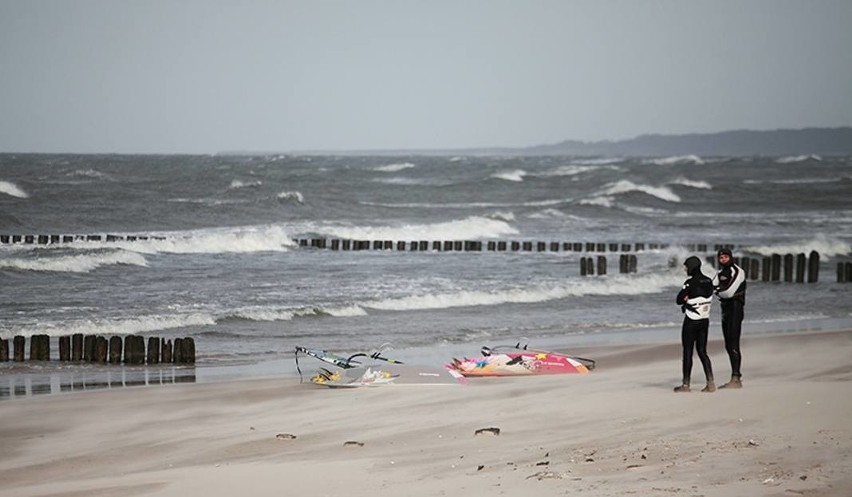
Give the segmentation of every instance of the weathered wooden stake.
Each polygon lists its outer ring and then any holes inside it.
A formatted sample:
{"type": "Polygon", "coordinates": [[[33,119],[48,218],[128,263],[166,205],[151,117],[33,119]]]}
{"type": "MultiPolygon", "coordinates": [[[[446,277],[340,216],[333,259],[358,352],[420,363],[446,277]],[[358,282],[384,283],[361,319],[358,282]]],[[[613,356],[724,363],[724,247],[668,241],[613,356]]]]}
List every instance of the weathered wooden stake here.
{"type": "Polygon", "coordinates": [[[81,361],[83,357],[83,335],[79,333],[72,335],[72,348],[71,361],[81,361]]]}
{"type": "Polygon", "coordinates": [[[88,362],[93,362],[95,355],[95,335],[87,335],[83,337],[83,361],[88,362]]]}
{"type": "Polygon", "coordinates": [[[9,360],[9,343],[8,339],[0,339],[0,362],[5,362],[9,360]]]}
{"type": "Polygon", "coordinates": [[[173,362],[173,355],[172,353],[173,345],[171,340],[167,340],[162,343],[161,363],[168,364],[173,362]]]}
{"type": "Polygon", "coordinates": [[[770,281],[771,273],[771,257],[764,257],[762,263],[762,281],[766,282],[770,281]]]}
{"type": "Polygon", "coordinates": [[[108,343],[107,339],[103,336],[95,336],[95,348],[93,356],[93,362],[102,363],[107,363],[108,343]]]}
{"type": "Polygon", "coordinates": [[[181,362],[185,364],[194,364],[196,352],[194,339],[190,337],[185,337],[182,342],[181,347],[182,351],[181,362]]]}
{"type": "Polygon", "coordinates": [[[819,269],[820,258],[818,252],[812,251],[809,256],[808,263],[808,283],[814,283],[818,281],[819,269]]]}
{"type": "Polygon", "coordinates": [[[158,364],[161,355],[160,348],[160,337],[149,337],[148,341],[147,354],[147,364],[158,364]]]}
{"type": "Polygon", "coordinates": [[[25,344],[26,340],[25,337],[19,335],[14,337],[13,338],[13,360],[16,362],[23,362],[25,358],[25,344]]]}
{"type": "Polygon", "coordinates": [[[30,336],[30,360],[45,361],[50,361],[50,344],[48,335],[39,334],[30,336]]]}
{"type": "Polygon", "coordinates": [[[771,279],[774,282],[780,281],[781,265],[782,257],[778,254],[772,254],[771,259],[772,270],[771,279]]]}
{"type": "Polygon", "coordinates": [[[173,359],[173,363],[183,363],[183,358],[184,348],[183,344],[184,338],[176,338],[174,342],[173,359]]]}
{"type": "Polygon", "coordinates": [[[67,336],[61,336],[58,343],[59,347],[59,361],[70,361],[71,357],[71,337],[66,335],[67,336]]]}
{"type": "Polygon", "coordinates": [[[785,254],[783,257],[783,278],[785,282],[792,282],[794,277],[794,258],[792,254],[785,254]]]}
{"type": "Polygon", "coordinates": [[[123,350],[123,339],[119,336],[112,336],[109,341],[109,364],[117,364],[121,363],[123,350]]]}
{"type": "Polygon", "coordinates": [[[145,359],[144,341],[143,337],[135,335],[129,335],[125,337],[124,363],[129,364],[135,364],[133,365],[143,364],[145,359]]]}
{"type": "Polygon", "coordinates": [[[838,262],[836,268],[836,275],[837,281],[838,283],[842,283],[846,282],[845,265],[843,262],[838,262]]]}
{"type": "Polygon", "coordinates": [[[607,271],[607,260],[605,256],[598,256],[597,259],[597,274],[600,275],[606,275],[607,271]]]}
{"type": "Polygon", "coordinates": [[[755,280],[759,279],[760,261],[757,259],[752,259],[750,262],[751,267],[750,270],[750,279],[755,280]]]}

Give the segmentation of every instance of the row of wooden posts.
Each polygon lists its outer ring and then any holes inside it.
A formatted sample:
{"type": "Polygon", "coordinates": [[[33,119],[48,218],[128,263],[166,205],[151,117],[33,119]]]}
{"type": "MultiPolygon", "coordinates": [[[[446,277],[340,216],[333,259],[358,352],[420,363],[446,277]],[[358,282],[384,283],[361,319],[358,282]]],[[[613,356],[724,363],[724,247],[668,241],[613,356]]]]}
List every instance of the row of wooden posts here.
{"type": "MultiPolygon", "coordinates": [[[[555,252],[562,251],[583,252],[625,252],[651,250],[667,248],[670,244],[654,243],[625,243],[534,241],[488,241],[462,240],[427,241],[359,240],[315,238],[294,240],[299,247],[350,251],[374,250],[423,251],[520,251],[555,252]]],[[[164,240],[164,237],[141,235],[90,234],[84,235],[62,235],[56,234],[42,235],[0,234],[0,244],[28,244],[49,245],[80,242],[113,242],[157,240],[164,240]]],[[[691,244],[686,246],[690,251],[707,252],[709,246],[705,244],[691,244]]],[[[733,248],[733,245],[713,245],[714,250],[724,247],[733,248]]]]}
{"type": "MultiPolygon", "coordinates": [[[[165,340],[158,337],[148,337],[146,350],[144,337],[135,335],[106,337],[94,335],[75,334],[70,336],[62,336],[58,338],[59,361],[139,365],[144,364],[195,364],[196,354],[194,339],[190,337],[165,340]]],[[[12,360],[18,362],[26,361],[26,337],[18,335],[12,338],[12,350],[7,339],[0,339],[0,362],[12,360]]],[[[39,334],[29,337],[29,361],[51,361],[50,335],[39,334]]]]}
{"type": "MultiPolygon", "coordinates": [[[[670,244],[652,243],[625,243],[534,241],[513,240],[509,241],[501,240],[480,241],[474,240],[436,240],[428,241],[358,240],[314,238],[296,240],[300,248],[308,248],[350,251],[379,250],[457,252],[503,251],[549,252],[640,252],[646,250],[655,250],[667,248],[670,244]]],[[[693,251],[708,252],[708,244],[691,244],[686,247],[693,251]]],[[[714,251],[724,247],[733,249],[733,245],[714,245],[714,251]]]]}
{"type": "MultiPolygon", "coordinates": [[[[761,258],[744,257],[740,258],[734,258],[734,263],[742,268],[747,280],[760,280],[768,282],[777,282],[781,281],[801,283],[805,282],[812,283],[817,282],[819,277],[820,259],[818,252],[813,251],[807,256],[802,253],[796,255],[790,254],[783,255],[777,254],[761,258]]],[[[602,256],[595,257],[581,257],[580,262],[580,276],[607,274],[607,256],[602,256]]],[[[637,259],[635,255],[621,254],[619,258],[619,273],[624,274],[637,272],[637,259]]],[[[852,282],[852,262],[837,262],[837,282],[852,282]]],[[[711,266],[716,267],[717,263],[715,256],[709,256],[705,259],[711,266]]],[[[672,260],[672,266],[676,266],[678,261],[672,260]]]]}
{"type": "MultiPolygon", "coordinates": [[[[801,283],[805,282],[814,283],[818,281],[820,265],[820,254],[813,250],[807,257],[804,253],[783,255],[778,254],[762,257],[750,257],[734,258],[734,263],[741,267],[747,280],[759,280],[767,282],[792,282],[801,283]]],[[[708,256],[706,261],[716,268],[717,262],[716,257],[708,256]]]]}
{"type": "MultiPolygon", "coordinates": [[[[592,257],[582,257],[580,260],[580,276],[603,275],[607,275],[607,257],[598,255],[596,259],[592,257]]],[[[637,259],[636,255],[624,254],[619,255],[619,274],[637,273],[637,259]]]]}

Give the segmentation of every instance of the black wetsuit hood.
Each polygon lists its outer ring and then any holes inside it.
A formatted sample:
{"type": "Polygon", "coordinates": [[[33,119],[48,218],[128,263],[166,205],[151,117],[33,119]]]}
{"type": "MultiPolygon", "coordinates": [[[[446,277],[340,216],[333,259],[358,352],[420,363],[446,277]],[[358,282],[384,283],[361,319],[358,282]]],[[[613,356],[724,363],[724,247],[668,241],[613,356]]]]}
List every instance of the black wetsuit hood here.
{"type": "Polygon", "coordinates": [[[684,262],[684,266],[686,267],[687,273],[691,276],[695,276],[700,270],[701,265],[701,261],[698,257],[694,256],[689,256],[684,262]]]}

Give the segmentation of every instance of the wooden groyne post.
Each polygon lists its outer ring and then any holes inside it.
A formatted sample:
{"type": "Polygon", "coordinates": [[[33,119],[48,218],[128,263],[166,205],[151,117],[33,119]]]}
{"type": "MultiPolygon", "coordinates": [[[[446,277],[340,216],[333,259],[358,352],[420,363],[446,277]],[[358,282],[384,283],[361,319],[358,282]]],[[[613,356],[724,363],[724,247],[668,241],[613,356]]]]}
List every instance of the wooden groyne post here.
{"type": "MultiPolygon", "coordinates": [[[[104,336],[76,334],[58,337],[59,362],[79,362],[139,365],[146,364],[152,365],[161,363],[194,364],[196,360],[196,350],[194,338],[189,337],[176,339],[174,354],[171,340],[166,341],[158,337],[148,337],[147,352],[144,337],[131,335],[125,337],[113,336],[108,339],[104,336]]],[[[22,362],[28,359],[34,361],[51,361],[51,337],[45,334],[37,334],[29,337],[29,353],[27,358],[26,352],[27,338],[19,335],[12,338],[11,342],[7,339],[0,340],[0,361],[9,361],[22,362]]]]}

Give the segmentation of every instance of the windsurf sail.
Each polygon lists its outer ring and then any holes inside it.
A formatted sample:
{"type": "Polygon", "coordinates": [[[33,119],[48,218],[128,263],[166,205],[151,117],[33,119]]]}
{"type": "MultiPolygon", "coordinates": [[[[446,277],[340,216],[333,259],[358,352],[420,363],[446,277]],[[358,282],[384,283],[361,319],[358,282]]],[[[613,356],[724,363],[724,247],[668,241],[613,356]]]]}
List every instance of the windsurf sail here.
{"type": "MultiPolygon", "coordinates": [[[[379,349],[368,353],[356,353],[345,357],[322,349],[315,349],[297,346],[294,354],[297,370],[300,376],[300,383],[302,380],[302,373],[299,362],[299,355],[300,353],[314,358],[342,369],[349,369],[362,366],[361,358],[367,358],[387,362],[393,364],[403,364],[403,362],[381,355],[385,350],[389,350],[388,344],[384,344],[379,349]]],[[[328,381],[334,373],[325,368],[321,368],[320,372],[312,378],[312,382],[318,382],[324,380],[328,381]]]]}
{"type": "Polygon", "coordinates": [[[482,357],[474,358],[453,359],[446,367],[465,376],[511,376],[556,374],[587,373],[595,367],[595,361],[590,359],[577,357],[543,350],[530,349],[527,344],[522,345],[519,341],[515,346],[505,345],[493,347],[481,347],[482,357]]]}
{"type": "Polygon", "coordinates": [[[544,350],[534,349],[530,349],[527,342],[519,342],[514,345],[500,345],[493,347],[482,346],[482,350],[483,357],[495,353],[504,353],[516,351],[523,351],[559,355],[563,355],[568,358],[581,363],[589,370],[593,370],[596,365],[596,361],[591,359],[570,355],[566,355],[544,350]]]}

